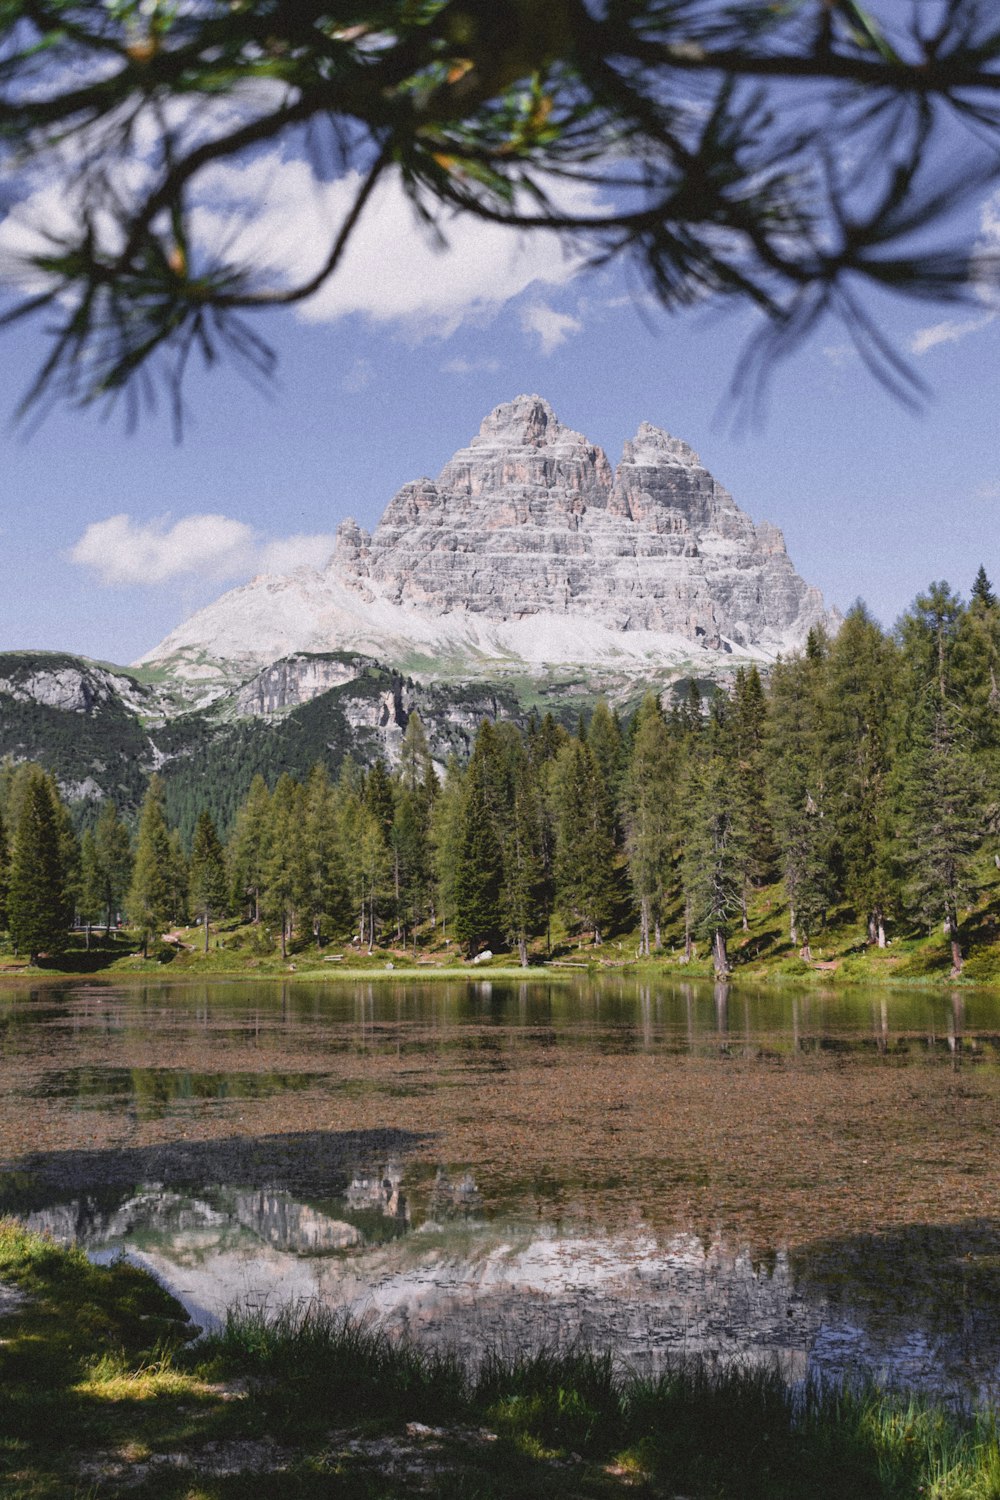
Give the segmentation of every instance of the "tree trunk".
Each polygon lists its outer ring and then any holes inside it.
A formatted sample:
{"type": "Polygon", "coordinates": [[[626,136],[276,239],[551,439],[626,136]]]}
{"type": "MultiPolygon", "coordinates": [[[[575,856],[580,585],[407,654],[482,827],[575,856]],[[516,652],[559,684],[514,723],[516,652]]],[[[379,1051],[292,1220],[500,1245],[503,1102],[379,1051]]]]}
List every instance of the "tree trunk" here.
{"type": "Polygon", "coordinates": [[[880,949],[884,949],[887,945],[886,934],[884,923],[884,918],[880,915],[878,920],[877,935],[877,944],[880,949]]]}
{"type": "Polygon", "coordinates": [[[725,936],[721,929],[715,929],[712,946],[715,975],[718,980],[723,980],[728,977],[730,970],[725,936]]]}
{"type": "Polygon", "coordinates": [[[518,949],[520,965],[523,969],[528,967],[528,953],[526,939],[524,934],[520,933],[518,937],[518,949]]]}
{"type": "Polygon", "coordinates": [[[693,945],[691,931],[691,913],[690,900],[686,898],[684,910],[684,962],[687,963],[691,961],[693,954],[693,945]]]}
{"type": "Polygon", "coordinates": [[[876,940],[877,926],[875,914],[873,913],[869,915],[867,922],[867,940],[869,945],[875,944],[876,940]]]}
{"type": "Polygon", "coordinates": [[[650,952],[649,940],[650,920],[650,901],[648,895],[642,895],[640,906],[640,944],[639,953],[641,957],[648,957],[650,952]]]}
{"type": "Polygon", "coordinates": [[[654,946],[657,952],[662,949],[662,940],[661,923],[659,913],[657,913],[654,923],[654,946]]]}
{"type": "Polygon", "coordinates": [[[286,929],[286,917],[282,913],[281,932],[281,955],[283,960],[287,958],[286,929]]]}
{"type": "Polygon", "coordinates": [[[792,947],[797,946],[798,942],[798,933],[795,909],[793,905],[790,905],[789,912],[789,920],[790,940],[792,947]]]}
{"type": "Polygon", "coordinates": [[[961,973],[963,965],[963,957],[959,940],[957,914],[949,912],[945,920],[945,929],[950,941],[952,960],[952,977],[956,977],[961,973]]]}
{"type": "Polygon", "coordinates": [[[204,916],[204,952],[207,954],[209,950],[209,910],[206,908],[204,916]]]}
{"type": "Polygon", "coordinates": [[[742,931],[745,933],[749,931],[748,904],[745,886],[741,893],[741,913],[742,931]]]}

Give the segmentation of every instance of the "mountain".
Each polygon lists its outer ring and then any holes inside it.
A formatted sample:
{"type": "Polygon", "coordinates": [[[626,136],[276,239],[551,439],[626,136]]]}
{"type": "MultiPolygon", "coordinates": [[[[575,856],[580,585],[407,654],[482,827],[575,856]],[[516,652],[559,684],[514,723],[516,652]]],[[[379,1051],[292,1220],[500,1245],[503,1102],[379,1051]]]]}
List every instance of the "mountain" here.
{"type": "Polygon", "coordinates": [[[447,463],[436,480],[424,478],[403,486],[370,535],[351,518],[340,524],[335,552],[325,570],[300,569],[290,576],[260,576],[193,615],[136,664],[169,680],[203,704],[279,659],[298,653],[359,652],[425,680],[549,676],[579,667],[602,668],[632,679],[652,673],[719,675],[719,654],[762,661],[802,644],[811,625],[829,621],[820,594],[796,574],[779,531],[766,521],[755,525],[685,443],[644,422],[614,471],[602,449],[563,424],[539,396],[521,396],[496,408],[483,421],[478,435],[447,463]]]}
{"type": "Polygon", "coordinates": [[[224,831],[257,772],[272,782],[283,769],[303,777],[318,758],[335,771],[347,753],[368,764],[378,755],[394,760],[409,716],[419,710],[436,760],[466,755],[483,716],[526,722],[530,709],[550,710],[568,725],[600,695],[629,710],[647,688],[681,691],[692,677],[708,690],[744,660],[763,661],[802,644],[811,625],[835,624],[818,593],[796,574],[776,528],[751,522],[685,443],[644,422],[614,471],[600,448],[561,424],[544,399],[524,395],[495,409],[437,477],[404,485],[370,535],[350,519],[341,524],[334,555],[325,569],[254,579],[192,616],[130,670],[56,653],[18,652],[0,656],[0,759],[36,759],[51,769],[83,821],[107,795],[133,813],[154,769],[163,775],[170,816],[189,837],[199,810],[209,808],[224,831]]]}

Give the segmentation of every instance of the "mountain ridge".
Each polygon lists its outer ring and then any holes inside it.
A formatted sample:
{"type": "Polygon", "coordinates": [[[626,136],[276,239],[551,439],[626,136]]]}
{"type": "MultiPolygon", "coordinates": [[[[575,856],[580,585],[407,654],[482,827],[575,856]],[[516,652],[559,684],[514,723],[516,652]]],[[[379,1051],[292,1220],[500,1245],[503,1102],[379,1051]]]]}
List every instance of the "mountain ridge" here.
{"type": "Polygon", "coordinates": [[[397,492],[370,534],[349,517],[339,524],[335,552],[324,570],[302,568],[290,575],[264,575],[229,591],[185,621],[134,665],[164,671],[204,703],[282,657],[335,650],[364,653],[424,679],[494,676],[514,671],[536,676],[573,665],[615,667],[634,677],[655,668],[688,671],[707,652],[764,662],[803,643],[811,626],[837,624],[818,593],[795,572],[779,529],[765,521],[755,524],[703,465],[691,445],[644,421],[613,469],[601,447],[561,423],[545,398],[530,394],[496,406],[481,422],[479,433],[444,465],[437,478],[412,480],[397,492]]]}

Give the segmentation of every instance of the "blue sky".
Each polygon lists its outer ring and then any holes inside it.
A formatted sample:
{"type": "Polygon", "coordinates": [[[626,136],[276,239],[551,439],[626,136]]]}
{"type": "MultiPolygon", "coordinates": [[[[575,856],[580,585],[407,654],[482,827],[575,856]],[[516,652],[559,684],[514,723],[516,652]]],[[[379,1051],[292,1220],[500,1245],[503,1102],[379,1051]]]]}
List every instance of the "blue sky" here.
{"type": "MultiPolygon", "coordinates": [[[[60,649],[125,663],[149,649],[187,614],[253,573],[307,559],[321,565],[338,522],[349,514],[370,528],[402,482],[438,471],[493,405],[523,391],[546,395],[562,419],[605,447],[613,463],[641,420],[649,420],[688,440],[745,511],[781,526],[797,570],[843,610],[858,596],[888,625],[933,578],[944,578],[966,593],[980,561],[1000,583],[997,531],[1000,485],[996,374],[1000,323],[976,308],[953,310],[888,302],[877,310],[882,323],[934,390],[918,417],[904,409],[865,372],[842,328],[828,326],[775,374],[762,421],[736,424],[729,385],[751,316],[650,313],[623,272],[577,273],[552,243],[498,240],[496,231],[463,230],[450,256],[426,250],[404,211],[387,201],[337,283],[306,315],[276,314],[257,325],[280,352],[279,381],[271,396],[262,396],[229,370],[192,378],[188,391],[193,417],[181,446],[174,445],[165,412],[127,437],[120,419],[57,411],[29,438],[7,426],[1,430],[0,541],[6,566],[0,600],[0,648],[60,649]]],[[[45,351],[41,329],[20,328],[0,338],[4,419],[45,351]]],[[[276,255],[293,254],[294,222],[284,214],[286,245],[274,223],[261,227],[276,255]]]]}

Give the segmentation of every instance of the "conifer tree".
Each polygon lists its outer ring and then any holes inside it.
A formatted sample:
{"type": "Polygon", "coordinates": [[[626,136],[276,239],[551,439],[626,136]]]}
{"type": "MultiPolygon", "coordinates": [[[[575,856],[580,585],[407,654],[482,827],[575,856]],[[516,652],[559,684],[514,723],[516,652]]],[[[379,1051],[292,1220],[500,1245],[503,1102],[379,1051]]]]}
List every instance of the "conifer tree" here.
{"type": "Polygon", "coordinates": [[[789,907],[790,938],[793,944],[800,944],[805,958],[811,957],[810,939],[823,921],[831,898],[832,877],[829,830],[824,819],[824,740],[819,708],[824,646],[818,636],[812,636],[813,654],[776,665],[772,673],[768,744],[770,809],[781,861],[789,907]]]}
{"type": "Polygon", "coordinates": [[[592,930],[594,946],[599,945],[613,918],[617,895],[617,884],[612,813],[604,784],[589,748],[574,738],[558,755],[554,768],[555,834],[555,902],[570,930],[592,930]]]}
{"type": "Polygon", "coordinates": [[[586,742],[604,787],[617,829],[617,813],[626,767],[626,751],[618,716],[612,713],[604,699],[598,699],[587,731],[586,742]]]}
{"type": "Polygon", "coordinates": [[[203,810],[199,815],[196,825],[189,870],[189,902],[192,915],[204,925],[204,952],[209,951],[209,930],[211,918],[223,914],[227,905],[228,885],[224,851],[213,820],[208,812],[203,810]]]}
{"type": "Polygon", "coordinates": [[[80,919],[86,926],[86,947],[90,950],[92,924],[103,916],[102,888],[95,837],[92,829],[85,829],[80,840],[80,875],[77,899],[77,909],[80,919]]]}
{"type": "Polygon", "coordinates": [[[286,958],[297,914],[308,907],[310,887],[306,839],[306,811],[303,788],[287,773],[283,773],[276,785],[271,801],[264,876],[262,905],[267,916],[280,924],[281,958],[286,958]]]}
{"type": "Polygon", "coordinates": [[[265,866],[267,861],[270,820],[270,794],[262,776],[257,773],[252,780],[246,800],[238,810],[229,844],[229,868],[235,906],[247,905],[250,919],[257,924],[260,920],[265,866]]]}
{"type": "Polygon", "coordinates": [[[899,771],[903,857],[909,876],[907,893],[913,910],[929,928],[940,921],[951,946],[953,976],[960,973],[963,963],[959,926],[960,909],[975,900],[976,890],[972,860],[983,833],[983,806],[978,771],[965,743],[958,713],[951,703],[938,697],[936,682],[927,688],[912,730],[911,746],[902,760],[899,771]]]}
{"type": "Polygon", "coordinates": [[[0,932],[8,929],[8,916],[7,901],[9,889],[9,849],[4,819],[0,811],[0,932]]]}
{"type": "Polygon", "coordinates": [[[322,944],[326,923],[338,928],[348,925],[350,900],[347,885],[347,876],[338,826],[337,800],[324,765],[318,761],[312,768],[305,789],[306,815],[306,847],[309,875],[309,905],[315,941],[318,947],[322,944]]]}
{"type": "Polygon", "coordinates": [[[54,783],[38,766],[32,766],[23,784],[21,802],[11,850],[7,902],[10,935],[16,951],[27,953],[34,964],[43,952],[57,952],[64,948],[70,916],[67,900],[62,820],[54,783]]]}
{"type": "Polygon", "coordinates": [[[729,726],[734,784],[734,814],[743,834],[739,842],[742,928],[748,930],[748,897],[751,889],[765,883],[773,876],[777,855],[767,796],[766,739],[767,733],[767,698],[755,663],[748,671],[740,667],[735,678],[729,726]]]}
{"type": "Polygon", "coordinates": [[[454,908],[453,927],[456,939],[471,957],[480,948],[499,946],[502,931],[501,895],[503,884],[502,851],[496,827],[495,783],[491,761],[494,742],[490,722],[484,720],[466,773],[459,819],[453,892],[454,908]]]}
{"type": "Polygon", "coordinates": [[[456,886],[460,850],[464,826],[464,776],[456,756],[449,759],[443,784],[433,806],[430,824],[430,848],[436,888],[438,908],[446,937],[449,923],[453,923],[457,903],[456,886]]]}
{"type": "Polygon", "coordinates": [[[654,694],[647,693],[637,714],[623,791],[623,812],[630,881],[640,912],[640,956],[649,956],[651,924],[663,903],[670,877],[674,827],[673,800],[675,794],[670,739],[659,702],[654,694]]]}
{"type": "Polygon", "coordinates": [[[685,893],[694,930],[709,942],[716,978],[725,981],[730,971],[728,944],[734,918],[742,911],[748,837],[746,826],[741,821],[737,791],[738,779],[733,774],[731,740],[727,732],[724,706],[714,706],[703,753],[692,757],[687,784],[686,832],[683,859],[685,893]]]}
{"type": "Polygon", "coordinates": [[[150,782],[141,809],[131,881],[126,902],[131,925],[139,930],[144,958],[148,956],[149,940],[166,926],[174,915],[177,888],[177,874],[175,856],[165,818],[163,803],[163,783],[155,773],[150,782]]]}
{"type": "Polygon", "coordinates": [[[124,903],[131,877],[131,843],[128,829],[118,813],[115,803],[108,799],[102,806],[94,832],[95,875],[100,887],[100,903],[105,923],[105,935],[109,938],[112,924],[119,909],[124,903]]]}
{"type": "Polygon", "coordinates": [[[543,799],[537,777],[526,750],[519,737],[511,743],[508,753],[510,807],[502,844],[503,870],[501,905],[505,934],[517,947],[521,967],[528,967],[528,940],[544,931],[548,916],[543,799]]]}
{"type": "Polygon", "coordinates": [[[865,926],[869,942],[885,947],[887,917],[898,904],[898,886],[892,853],[894,841],[891,813],[892,728],[895,686],[899,676],[899,662],[892,644],[860,603],[849,611],[827,655],[825,688],[825,731],[828,771],[825,813],[844,893],[865,926]]]}

